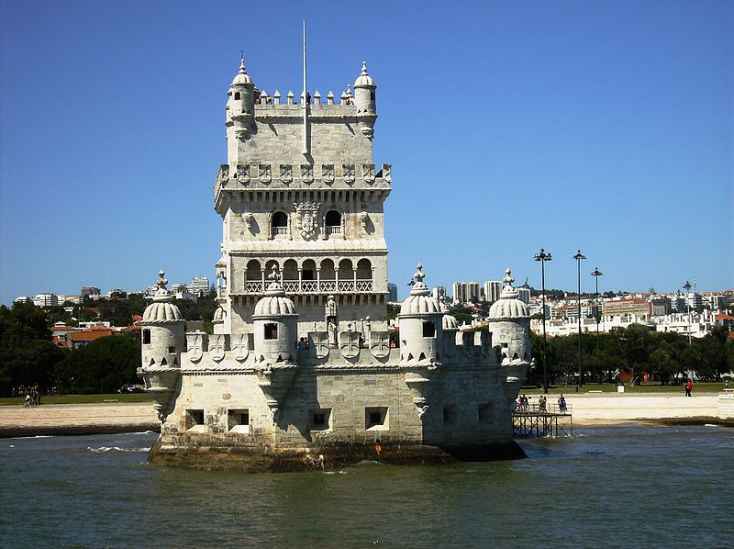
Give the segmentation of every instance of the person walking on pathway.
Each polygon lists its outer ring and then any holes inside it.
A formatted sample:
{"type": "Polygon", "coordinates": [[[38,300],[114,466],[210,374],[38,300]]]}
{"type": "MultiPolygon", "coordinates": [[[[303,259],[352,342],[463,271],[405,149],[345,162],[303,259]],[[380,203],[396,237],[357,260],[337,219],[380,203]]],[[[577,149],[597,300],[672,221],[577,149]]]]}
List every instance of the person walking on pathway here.
{"type": "Polygon", "coordinates": [[[685,387],[685,391],[686,397],[692,397],[693,383],[691,378],[688,378],[685,387]]]}

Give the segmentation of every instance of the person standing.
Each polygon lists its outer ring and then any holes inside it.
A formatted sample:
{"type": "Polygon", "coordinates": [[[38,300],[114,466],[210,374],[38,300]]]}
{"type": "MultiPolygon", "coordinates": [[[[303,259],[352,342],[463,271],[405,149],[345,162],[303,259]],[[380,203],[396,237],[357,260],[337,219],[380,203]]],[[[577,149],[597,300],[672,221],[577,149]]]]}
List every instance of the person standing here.
{"type": "Polygon", "coordinates": [[[685,391],[686,397],[692,397],[693,383],[691,378],[688,378],[685,387],[685,391]]]}

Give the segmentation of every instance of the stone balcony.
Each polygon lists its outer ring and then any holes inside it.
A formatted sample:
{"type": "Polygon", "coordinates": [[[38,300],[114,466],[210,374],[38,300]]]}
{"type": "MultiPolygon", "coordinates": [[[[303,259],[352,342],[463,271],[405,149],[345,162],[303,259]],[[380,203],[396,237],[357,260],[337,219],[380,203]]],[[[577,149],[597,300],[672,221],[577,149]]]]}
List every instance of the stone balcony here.
{"type": "MultiPolygon", "coordinates": [[[[347,280],[285,280],[281,281],[286,294],[349,294],[374,293],[374,284],[372,279],[349,279],[347,280]]],[[[243,289],[230,291],[231,295],[257,295],[262,294],[267,286],[268,282],[263,280],[249,280],[245,282],[243,289]]]]}

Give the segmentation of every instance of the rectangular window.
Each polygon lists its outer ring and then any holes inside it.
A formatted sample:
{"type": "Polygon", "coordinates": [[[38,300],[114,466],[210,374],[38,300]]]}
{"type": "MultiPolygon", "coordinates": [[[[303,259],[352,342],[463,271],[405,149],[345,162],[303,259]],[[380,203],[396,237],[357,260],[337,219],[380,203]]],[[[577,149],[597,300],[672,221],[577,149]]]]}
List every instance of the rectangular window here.
{"type": "Polygon", "coordinates": [[[228,411],[228,428],[230,432],[249,434],[249,409],[232,409],[228,411]]]}
{"type": "Polygon", "coordinates": [[[312,412],[311,430],[318,431],[326,431],[331,429],[331,409],[319,409],[312,412]]]}
{"type": "Polygon", "coordinates": [[[369,407],[365,409],[365,429],[368,431],[376,431],[389,430],[389,422],[388,407],[369,407]]]}
{"type": "Polygon", "coordinates": [[[197,426],[202,426],[205,424],[204,417],[204,409],[190,409],[186,411],[186,418],[187,428],[190,429],[197,426]]]}
{"type": "Polygon", "coordinates": [[[264,325],[264,339],[269,340],[273,340],[278,338],[278,328],[277,324],[273,323],[268,323],[264,325]]]}
{"type": "Polygon", "coordinates": [[[481,403],[478,407],[478,421],[481,423],[491,423],[493,419],[493,403],[481,403]]]}
{"type": "Polygon", "coordinates": [[[168,349],[168,353],[172,354],[176,352],[176,347],[174,346],[169,346],[168,349]]]}
{"type": "Polygon", "coordinates": [[[423,338],[434,338],[436,335],[436,328],[434,322],[430,321],[424,321],[422,326],[423,328],[423,338]]]}
{"type": "Polygon", "coordinates": [[[151,334],[149,329],[144,329],[142,333],[143,340],[143,344],[150,344],[151,342],[151,334]]]}
{"type": "Polygon", "coordinates": [[[443,409],[443,423],[446,425],[451,425],[456,423],[456,405],[446,405],[443,409]]]}

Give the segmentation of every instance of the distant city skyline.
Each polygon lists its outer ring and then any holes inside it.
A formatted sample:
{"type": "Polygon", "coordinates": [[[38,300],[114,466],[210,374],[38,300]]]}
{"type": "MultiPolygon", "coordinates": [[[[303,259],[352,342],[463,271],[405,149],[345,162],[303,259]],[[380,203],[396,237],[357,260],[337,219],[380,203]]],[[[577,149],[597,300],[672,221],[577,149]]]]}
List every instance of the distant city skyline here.
{"type": "Polygon", "coordinates": [[[689,279],[702,292],[728,289],[734,285],[733,107],[734,79],[732,75],[734,3],[619,4],[612,2],[516,5],[479,3],[461,10],[444,10],[442,5],[385,4],[365,13],[356,6],[321,14],[299,1],[274,13],[269,5],[216,6],[205,10],[193,3],[112,5],[71,1],[62,3],[2,4],[3,32],[0,99],[0,303],[9,304],[16,296],[53,292],[71,295],[87,284],[103,288],[143,289],[153,283],[159,269],[178,282],[203,274],[213,281],[221,227],[211,205],[212,165],[225,161],[222,121],[226,89],[244,49],[250,72],[263,90],[300,93],[299,32],[302,16],[309,18],[310,88],[339,93],[366,58],[379,87],[380,114],[376,127],[376,161],[393,163],[394,189],[386,207],[389,276],[403,298],[416,263],[423,262],[430,285],[451,288],[452,282],[498,280],[509,266],[517,282],[540,287],[540,270],[531,257],[543,246],[555,257],[546,267],[546,287],[574,291],[577,267],[572,257],[580,247],[589,259],[582,264],[582,290],[592,291],[595,265],[601,269],[600,291],[673,291],[689,279]],[[248,25],[248,21],[276,20],[278,25],[248,25]]]}

